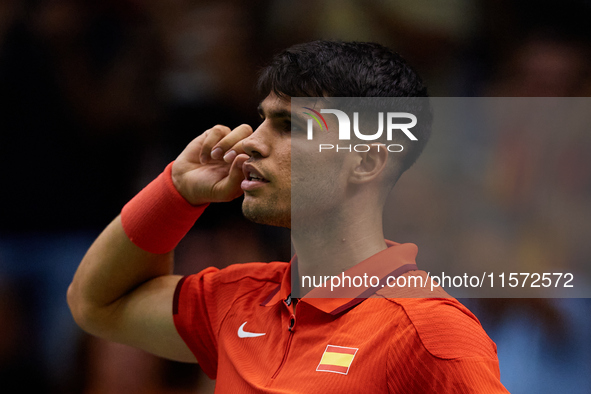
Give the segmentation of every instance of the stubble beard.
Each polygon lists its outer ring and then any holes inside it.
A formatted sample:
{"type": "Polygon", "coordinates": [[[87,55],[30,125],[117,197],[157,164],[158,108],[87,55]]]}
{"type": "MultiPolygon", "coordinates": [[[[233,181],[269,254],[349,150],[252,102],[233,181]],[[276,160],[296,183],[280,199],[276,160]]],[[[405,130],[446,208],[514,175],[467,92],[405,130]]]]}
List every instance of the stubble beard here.
{"type": "Polygon", "coordinates": [[[244,200],[242,206],[243,215],[249,220],[258,224],[269,225],[279,227],[291,228],[291,220],[290,201],[280,201],[276,195],[274,198],[270,198],[263,201],[259,198],[249,198],[253,201],[244,200]]]}

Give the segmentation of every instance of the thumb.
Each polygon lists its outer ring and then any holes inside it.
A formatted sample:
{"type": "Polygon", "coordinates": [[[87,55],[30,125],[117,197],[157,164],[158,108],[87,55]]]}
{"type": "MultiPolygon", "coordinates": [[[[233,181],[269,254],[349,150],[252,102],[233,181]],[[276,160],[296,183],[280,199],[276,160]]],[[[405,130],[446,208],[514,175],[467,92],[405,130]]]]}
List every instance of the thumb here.
{"type": "Polygon", "coordinates": [[[227,180],[229,184],[234,184],[239,185],[245,179],[242,167],[244,163],[249,159],[249,156],[245,154],[239,154],[234,160],[232,164],[228,175],[227,180]]]}

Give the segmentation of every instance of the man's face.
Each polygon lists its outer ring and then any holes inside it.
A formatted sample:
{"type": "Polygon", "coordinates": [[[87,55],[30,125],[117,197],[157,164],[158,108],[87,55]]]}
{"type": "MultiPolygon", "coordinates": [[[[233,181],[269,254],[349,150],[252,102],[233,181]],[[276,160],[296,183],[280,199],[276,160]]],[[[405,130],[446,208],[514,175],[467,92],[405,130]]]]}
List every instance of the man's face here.
{"type": "MultiPolygon", "coordinates": [[[[313,142],[306,139],[306,119],[301,115],[302,111],[295,109],[293,127],[292,131],[292,108],[290,102],[271,94],[259,105],[259,111],[263,121],[251,136],[243,141],[244,150],[251,156],[243,167],[246,178],[242,185],[244,192],[243,212],[246,218],[258,223],[291,228],[293,217],[306,221],[324,216],[339,204],[346,195],[346,179],[342,170],[344,159],[349,155],[324,152],[318,154],[318,142],[332,142],[336,135],[324,133],[316,133],[313,142]]],[[[329,120],[329,129],[336,130],[336,123],[331,125],[329,120]]]]}
{"type": "Polygon", "coordinates": [[[263,121],[253,134],[243,141],[243,148],[250,157],[243,166],[246,179],[242,184],[244,192],[244,199],[242,207],[245,217],[257,223],[286,227],[290,228],[291,192],[291,144],[290,103],[271,94],[259,105],[259,112],[263,121]]]}

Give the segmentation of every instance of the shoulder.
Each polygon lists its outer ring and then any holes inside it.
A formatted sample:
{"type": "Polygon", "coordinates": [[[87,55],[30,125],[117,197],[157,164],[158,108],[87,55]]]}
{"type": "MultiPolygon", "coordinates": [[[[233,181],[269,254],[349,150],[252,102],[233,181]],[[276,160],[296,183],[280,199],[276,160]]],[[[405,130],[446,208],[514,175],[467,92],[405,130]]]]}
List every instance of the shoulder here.
{"type": "Polygon", "coordinates": [[[416,335],[423,348],[433,356],[443,359],[450,359],[480,357],[491,359],[497,359],[496,346],[486,333],[475,315],[458,301],[448,295],[444,298],[395,298],[385,297],[381,294],[391,305],[402,309],[407,318],[406,322],[412,329],[406,331],[411,335],[416,335]]]}
{"type": "Polygon", "coordinates": [[[248,263],[231,265],[218,271],[219,280],[223,283],[233,283],[243,281],[267,282],[280,283],[285,272],[289,265],[287,262],[278,262],[262,263],[248,263]]]}
{"type": "Polygon", "coordinates": [[[289,265],[287,262],[274,262],[266,263],[257,262],[251,263],[234,264],[221,269],[213,267],[209,267],[198,273],[182,278],[185,282],[184,287],[200,287],[206,292],[212,293],[229,292],[235,293],[258,289],[267,285],[275,286],[281,283],[282,278],[289,265]]]}
{"type": "Polygon", "coordinates": [[[205,269],[198,273],[183,277],[179,282],[175,291],[173,307],[173,312],[188,312],[193,315],[197,311],[207,311],[213,321],[224,316],[229,309],[237,300],[248,298],[255,304],[265,299],[270,291],[278,286],[289,264],[284,262],[273,262],[271,263],[248,263],[232,265],[222,269],[211,267],[205,269]]]}

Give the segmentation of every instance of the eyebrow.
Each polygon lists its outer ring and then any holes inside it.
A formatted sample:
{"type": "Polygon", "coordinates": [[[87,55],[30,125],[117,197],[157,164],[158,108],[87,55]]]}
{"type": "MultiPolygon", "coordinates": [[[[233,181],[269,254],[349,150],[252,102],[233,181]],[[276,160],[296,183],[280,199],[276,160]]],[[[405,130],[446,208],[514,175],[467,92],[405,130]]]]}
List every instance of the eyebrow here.
{"type": "Polygon", "coordinates": [[[284,109],[274,110],[273,109],[266,111],[260,103],[257,108],[259,115],[263,118],[271,118],[282,119],[284,118],[291,121],[293,115],[294,120],[299,121],[303,121],[303,117],[302,117],[297,114],[293,114],[289,111],[284,109]]]}

